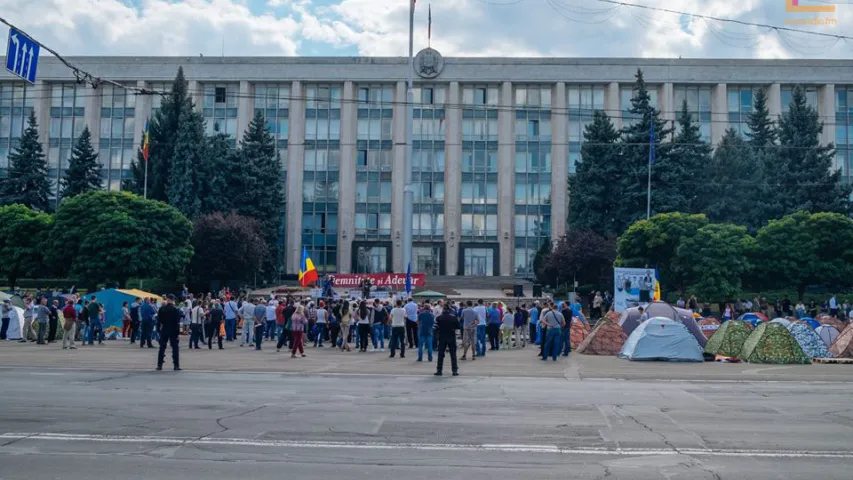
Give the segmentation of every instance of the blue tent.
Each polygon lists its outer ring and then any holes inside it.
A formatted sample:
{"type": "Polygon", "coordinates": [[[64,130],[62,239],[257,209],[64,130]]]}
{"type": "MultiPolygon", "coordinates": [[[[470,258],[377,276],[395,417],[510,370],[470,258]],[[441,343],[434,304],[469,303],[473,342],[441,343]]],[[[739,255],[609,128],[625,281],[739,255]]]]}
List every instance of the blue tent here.
{"type": "Polygon", "coordinates": [[[702,349],[692,334],[682,323],[660,317],[655,317],[639,325],[629,336],[618,356],[631,360],[653,360],[687,362],[703,362],[702,349]]]}
{"type": "Polygon", "coordinates": [[[103,327],[106,338],[121,338],[122,322],[122,303],[127,301],[129,305],[133,303],[137,297],[144,298],[160,298],[159,296],[151,293],[135,290],[106,289],[83,297],[86,300],[91,300],[92,296],[96,296],[99,303],[104,307],[105,313],[105,323],[103,327]]]}
{"type": "Polygon", "coordinates": [[[799,320],[806,323],[813,329],[817,329],[822,324],[813,318],[809,317],[804,317],[799,320]]]}

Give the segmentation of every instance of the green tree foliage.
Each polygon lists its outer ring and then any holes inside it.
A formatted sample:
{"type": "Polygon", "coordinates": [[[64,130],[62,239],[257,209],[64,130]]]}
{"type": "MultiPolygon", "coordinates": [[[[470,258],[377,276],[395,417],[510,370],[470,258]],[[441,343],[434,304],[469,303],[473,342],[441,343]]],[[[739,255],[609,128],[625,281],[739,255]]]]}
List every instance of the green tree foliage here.
{"type": "Polygon", "coordinates": [[[729,222],[746,227],[754,233],[764,223],[763,212],[763,202],[765,189],[761,188],[764,181],[764,171],[763,164],[748,143],[733,130],[728,128],[718,145],[710,161],[706,164],[703,174],[698,177],[704,180],[704,184],[697,187],[701,198],[699,210],[707,215],[710,221],[717,223],[729,222]]]}
{"type": "Polygon", "coordinates": [[[711,158],[712,147],[702,139],[699,123],[695,121],[688,109],[688,101],[684,100],[677,118],[677,130],[670,153],[658,162],[656,161],[653,171],[653,210],[663,212],[678,211],[688,213],[699,213],[701,204],[695,182],[701,179],[711,158]]]}
{"type": "Polygon", "coordinates": [[[42,145],[39,140],[38,125],[33,110],[29,116],[27,125],[20,139],[18,146],[8,155],[9,165],[7,175],[0,184],[0,204],[5,205],[19,204],[42,211],[48,211],[50,207],[48,199],[51,195],[51,187],[48,178],[48,168],[42,145]]]}
{"type": "Polygon", "coordinates": [[[803,298],[806,285],[821,285],[847,287],[853,284],[853,219],[841,214],[833,213],[819,213],[811,214],[801,211],[777,220],[772,220],[757,233],[756,246],[752,260],[757,270],[763,273],[764,288],[796,286],[799,298],[803,298]]]}
{"type": "Polygon", "coordinates": [[[88,126],[85,127],[72,150],[69,162],[69,167],[62,181],[62,198],[68,198],[83,193],[102,189],[101,165],[98,161],[98,156],[91,144],[91,134],[88,126]]]}
{"type": "Polygon", "coordinates": [[[635,216],[633,210],[636,206],[623,201],[621,179],[628,178],[631,173],[622,155],[622,147],[619,143],[620,132],[616,130],[606,112],[594,111],[592,123],[586,126],[584,133],[584,142],[581,148],[581,159],[577,162],[575,175],[569,177],[569,185],[570,207],[568,221],[572,230],[589,230],[606,237],[615,237],[627,227],[635,216]]]}
{"type": "Polygon", "coordinates": [[[625,233],[618,238],[616,265],[628,267],[658,267],[661,276],[660,281],[669,287],[676,286],[681,290],[686,278],[685,273],[680,269],[680,265],[677,261],[676,251],[683,239],[694,236],[698,230],[708,224],[707,216],[699,214],[690,215],[678,212],[653,215],[649,220],[642,220],[631,225],[625,233]]]}
{"type": "Polygon", "coordinates": [[[52,227],[53,219],[51,215],[34,210],[19,204],[0,207],[0,275],[5,276],[10,286],[15,287],[17,279],[26,276],[34,277],[45,276],[46,272],[43,259],[45,244],[52,227]]]}
{"type": "Polygon", "coordinates": [[[742,292],[742,278],[751,269],[747,254],[754,248],[754,239],[749,236],[745,227],[728,224],[708,224],[698,229],[695,235],[683,237],[678,245],[674,262],[678,271],[683,273],[688,292],[707,302],[725,302],[734,298],[742,292]]]}
{"type": "Polygon", "coordinates": [[[194,253],[191,263],[191,270],[194,278],[206,283],[249,279],[261,266],[268,252],[268,247],[261,230],[261,224],[258,220],[233,213],[227,214],[217,212],[199,217],[194,223],[192,238],[194,253]]]}
{"type": "Polygon", "coordinates": [[[604,285],[612,281],[612,268],[616,253],[615,239],[611,238],[606,238],[586,229],[585,231],[573,231],[559,240],[550,254],[545,256],[537,272],[537,278],[542,282],[549,285],[556,285],[576,280],[581,284],[604,285]]]}
{"type": "Polygon", "coordinates": [[[200,214],[202,207],[202,184],[208,180],[201,175],[203,166],[206,162],[207,142],[204,133],[204,120],[200,113],[188,108],[181,113],[179,129],[174,149],[172,162],[169,172],[169,178],[167,192],[169,203],[189,218],[195,218],[200,214]]]}
{"type": "MultiPolygon", "coordinates": [[[[193,109],[193,102],[188,93],[188,83],[184,75],[182,67],[180,67],[174,80],[170,92],[163,96],[160,108],[149,123],[148,199],[167,201],[171,166],[174,159],[176,146],[181,124],[181,117],[184,113],[193,109]]],[[[130,190],[136,193],[141,193],[143,189],[145,166],[140,150],[132,167],[133,181],[130,190]]]]}
{"type": "Polygon", "coordinates": [[[201,203],[201,214],[230,211],[232,207],[231,193],[236,191],[229,188],[231,182],[241,179],[240,162],[227,134],[219,132],[219,125],[214,125],[215,133],[205,139],[205,149],[204,160],[198,169],[200,179],[199,192],[201,203]]]}
{"type": "Polygon", "coordinates": [[[778,139],[778,132],[776,126],[770,117],[769,109],[766,102],[767,98],[765,93],[761,88],[755,94],[753,110],[747,116],[748,131],[746,135],[750,145],[757,149],[775,146],[778,139]]]}
{"type": "Polygon", "coordinates": [[[770,187],[767,198],[769,218],[776,218],[802,210],[810,212],[832,212],[848,214],[850,209],[851,186],[842,184],[840,171],[834,168],[833,163],[835,151],[833,145],[820,145],[820,135],[823,129],[823,123],[819,121],[818,111],[807,103],[805,94],[801,88],[795,86],[788,112],[784,113],[779,123],[779,134],[780,144],[775,157],[773,168],[767,170],[767,179],[770,187]]]}
{"type": "Polygon", "coordinates": [[[658,110],[651,105],[651,98],[644,80],[642,70],[637,70],[629,112],[637,119],[622,128],[623,150],[626,176],[618,180],[617,188],[621,189],[622,202],[630,208],[630,216],[626,225],[645,217],[647,201],[647,185],[649,164],[651,124],[654,124],[655,146],[655,165],[652,172],[653,179],[652,188],[652,213],[665,211],[675,200],[669,198],[671,191],[666,185],[661,185],[660,180],[656,177],[668,162],[671,144],[662,141],[668,138],[672,131],[660,117],[658,110]]]}
{"type": "Polygon", "coordinates": [[[49,237],[48,262],[62,272],[90,284],[116,282],[123,287],[131,277],[154,278],[174,278],[183,273],[192,256],[193,250],[190,244],[193,224],[176,209],[159,201],[147,200],[127,192],[95,191],[64,200],[56,212],[54,224],[49,237]]]}

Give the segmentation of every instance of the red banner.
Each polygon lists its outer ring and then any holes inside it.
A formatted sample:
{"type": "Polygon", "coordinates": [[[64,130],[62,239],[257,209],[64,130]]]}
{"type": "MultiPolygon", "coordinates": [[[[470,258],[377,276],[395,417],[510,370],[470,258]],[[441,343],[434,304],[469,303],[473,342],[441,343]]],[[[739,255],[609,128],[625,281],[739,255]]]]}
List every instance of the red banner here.
{"type": "MultiPolygon", "coordinates": [[[[327,278],[331,278],[333,282],[333,286],[337,288],[347,288],[354,289],[361,288],[363,280],[366,278],[370,279],[373,286],[382,287],[390,287],[404,290],[405,286],[406,274],[401,274],[387,273],[385,274],[337,274],[327,275],[327,278]]],[[[413,274],[411,276],[412,288],[423,287],[425,284],[425,274],[413,274]]]]}

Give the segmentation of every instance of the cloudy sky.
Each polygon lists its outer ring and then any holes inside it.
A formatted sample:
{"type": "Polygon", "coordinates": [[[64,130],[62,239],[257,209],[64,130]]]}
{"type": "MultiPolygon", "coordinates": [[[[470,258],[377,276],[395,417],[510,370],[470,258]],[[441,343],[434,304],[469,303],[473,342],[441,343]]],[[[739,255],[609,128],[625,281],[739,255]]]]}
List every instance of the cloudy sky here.
{"type": "MultiPolygon", "coordinates": [[[[224,47],[224,55],[402,56],[407,54],[408,0],[0,0],[0,15],[64,55],[221,55],[224,47]]],[[[712,22],[678,15],[621,7],[595,0],[432,0],[432,46],[446,55],[469,56],[681,57],[794,58],[853,58],[853,40],[827,38],[712,22]]],[[[764,24],[784,26],[786,19],[805,17],[785,13],[785,0],[625,0],[634,3],[764,24]]],[[[837,0],[836,26],[790,26],[830,34],[853,36],[853,1],[837,0]]],[[[416,50],[427,46],[427,0],[417,1],[415,43],[416,50]]],[[[801,4],[825,4],[834,0],[801,0],[801,4]]]]}

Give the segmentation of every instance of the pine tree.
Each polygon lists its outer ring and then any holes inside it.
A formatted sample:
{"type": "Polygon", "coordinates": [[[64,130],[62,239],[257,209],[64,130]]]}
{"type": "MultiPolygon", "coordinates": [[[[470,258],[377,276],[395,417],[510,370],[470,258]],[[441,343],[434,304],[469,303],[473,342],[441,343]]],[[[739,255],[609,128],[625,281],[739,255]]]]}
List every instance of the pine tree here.
{"type": "Polygon", "coordinates": [[[206,142],[204,134],[204,120],[200,113],[190,109],[182,112],[179,128],[174,148],[173,157],[169,171],[169,178],[167,192],[169,203],[190,219],[196,218],[201,213],[201,194],[203,178],[200,173],[205,160],[206,142]]]}
{"type": "Polygon", "coordinates": [[[89,127],[85,127],[72,150],[69,162],[69,167],[62,181],[62,197],[67,198],[91,191],[102,189],[101,165],[98,161],[98,155],[92,147],[89,127]]]}
{"type": "Polygon", "coordinates": [[[700,197],[703,201],[700,213],[705,213],[712,223],[732,223],[745,226],[754,233],[763,225],[763,191],[755,187],[764,183],[764,169],[759,157],[745,140],[734,129],[728,129],[718,145],[711,160],[706,165],[704,174],[700,176],[705,182],[699,187],[700,197]]]}
{"type": "Polygon", "coordinates": [[[206,138],[204,161],[199,169],[201,181],[200,186],[201,210],[202,214],[210,214],[216,212],[226,212],[231,210],[232,206],[231,196],[229,192],[229,179],[233,178],[236,180],[241,178],[238,167],[240,163],[231,144],[230,137],[226,134],[219,132],[219,126],[215,125],[215,134],[206,138]]]}
{"type": "MultiPolygon", "coordinates": [[[[651,105],[651,98],[644,80],[642,71],[638,69],[631,102],[630,113],[637,117],[637,121],[623,127],[622,132],[625,169],[627,176],[619,182],[622,192],[622,203],[626,210],[625,215],[629,220],[628,225],[639,219],[644,219],[646,215],[651,126],[654,123],[655,147],[655,165],[666,162],[671,145],[662,141],[671,135],[672,131],[660,117],[659,111],[651,105]]],[[[653,214],[667,211],[662,207],[668,203],[665,196],[669,191],[665,189],[659,194],[656,189],[663,186],[656,183],[654,170],[661,168],[653,166],[652,199],[651,208],[653,214]]]]}
{"type": "MultiPolygon", "coordinates": [[[[242,188],[235,200],[234,207],[238,213],[261,220],[265,238],[270,248],[270,259],[277,258],[277,242],[281,216],[280,214],[283,204],[280,159],[276,149],[275,140],[270,133],[263,115],[263,111],[258,109],[241,139],[237,155],[242,165],[242,188]]],[[[265,270],[269,275],[275,269],[275,265],[267,264],[265,270]]]]}
{"type": "Polygon", "coordinates": [[[28,120],[27,126],[23,133],[15,150],[8,155],[9,165],[6,178],[0,184],[0,204],[4,205],[15,204],[21,204],[36,210],[48,211],[50,206],[48,200],[51,195],[51,187],[48,178],[48,167],[42,146],[39,140],[38,125],[33,111],[31,111],[28,120]]]}
{"type": "Polygon", "coordinates": [[[769,109],[766,104],[766,95],[763,90],[759,89],[755,95],[753,110],[747,116],[747,123],[749,130],[746,134],[749,144],[758,149],[762,149],[768,146],[775,145],[778,138],[778,132],[776,126],[770,117],[769,109]]]}
{"type": "Polygon", "coordinates": [[[803,210],[815,213],[819,212],[850,213],[851,186],[842,184],[840,171],[834,168],[833,161],[835,153],[834,145],[820,145],[820,138],[823,128],[815,108],[807,104],[805,93],[800,87],[795,87],[789,109],[781,118],[779,124],[779,137],[780,143],[773,167],[767,171],[767,183],[772,188],[768,191],[770,203],[768,211],[770,218],[777,218],[803,210]]]}
{"type": "Polygon", "coordinates": [[[630,223],[629,218],[624,218],[621,214],[625,212],[621,200],[621,187],[620,180],[626,178],[625,164],[621,155],[620,132],[616,129],[607,114],[596,110],[593,114],[593,121],[585,127],[584,140],[581,149],[581,159],[577,162],[575,175],[569,177],[569,225],[572,230],[591,230],[605,237],[614,237],[621,233],[630,223]]]}
{"type": "Polygon", "coordinates": [[[686,184],[702,180],[705,169],[711,158],[712,147],[702,139],[698,122],[694,121],[685,99],[678,114],[677,121],[678,127],[669,156],[656,163],[653,173],[653,182],[655,186],[653,193],[653,207],[661,211],[677,211],[687,213],[699,213],[700,201],[697,197],[697,189],[686,184]]]}
{"type": "MultiPolygon", "coordinates": [[[[180,125],[181,116],[185,111],[193,109],[193,102],[188,93],[188,83],[184,75],[182,67],[180,67],[174,80],[170,92],[163,96],[160,109],[151,119],[149,123],[148,198],[163,201],[168,201],[168,188],[171,166],[180,125]]],[[[133,191],[140,193],[144,184],[144,162],[140,151],[132,168],[134,180],[131,186],[133,191]]]]}
{"type": "Polygon", "coordinates": [[[142,146],[141,145],[137,152],[137,158],[131,161],[130,170],[131,174],[129,178],[123,180],[121,189],[142,196],[145,191],[144,187],[145,165],[145,161],[141,150],[142,146]]]}

